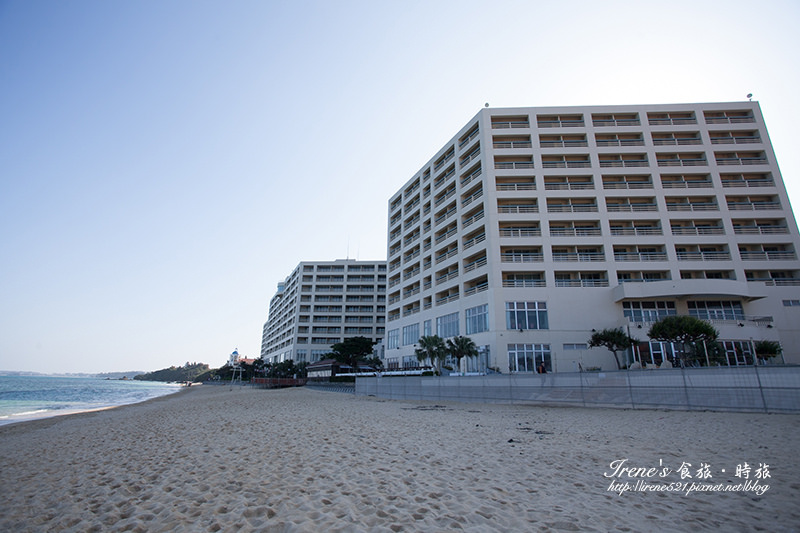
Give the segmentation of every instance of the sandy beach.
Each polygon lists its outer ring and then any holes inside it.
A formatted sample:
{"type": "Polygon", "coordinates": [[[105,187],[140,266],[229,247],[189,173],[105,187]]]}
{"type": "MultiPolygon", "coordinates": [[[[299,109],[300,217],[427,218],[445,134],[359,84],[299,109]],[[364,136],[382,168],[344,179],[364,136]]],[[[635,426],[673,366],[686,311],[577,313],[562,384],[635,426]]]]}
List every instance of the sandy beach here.
{"type": "Polygon", "coordinates": [[[796,444],[800,438],[800,416],[701,412],[642,411],[394,401],[300,388],[279,390],[201,386],[141,404],[0,427],[0,531],[288,531],[503,531],[797,531],[800,527],[800,470],[796,444]],[[693,483],[711,490],[684,493],[693,483]],[[685,470],[681,480],[680,464],[691,463],[685,470]]]}

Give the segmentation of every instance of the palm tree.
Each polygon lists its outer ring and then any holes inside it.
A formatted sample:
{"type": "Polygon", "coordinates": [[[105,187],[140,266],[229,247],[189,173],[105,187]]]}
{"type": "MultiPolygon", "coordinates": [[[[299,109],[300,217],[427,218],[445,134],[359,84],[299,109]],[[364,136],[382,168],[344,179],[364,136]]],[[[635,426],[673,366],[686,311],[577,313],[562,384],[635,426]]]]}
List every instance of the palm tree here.
{"type": "Polygon", "coordinates": [[[461,336],[457,336],[451,339],[448,339],[446,348],[449,355],[453,357],[457,360],[459,373],[461,370],[461,359],[465,357],[478,357],[478,350],[473,340],[468,337],[461,336]]]}
{"type": "Polygon", "coordinates": [[[431,365],[436,367],[437,373],[440,373],[441,364],[447,354],[445,344],[443,339],[436,334],[431,336],[423,336],[418,340],[419,347],[415,349],[415,354],[418,360],[422,363],[427,360],[431,361],[431,365]]]}

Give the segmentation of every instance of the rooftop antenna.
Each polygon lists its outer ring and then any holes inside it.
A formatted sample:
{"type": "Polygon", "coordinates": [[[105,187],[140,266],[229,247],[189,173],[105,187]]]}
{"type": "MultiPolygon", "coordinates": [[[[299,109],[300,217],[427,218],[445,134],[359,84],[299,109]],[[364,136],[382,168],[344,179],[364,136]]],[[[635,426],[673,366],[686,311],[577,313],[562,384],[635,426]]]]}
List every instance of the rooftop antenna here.
{"type": "Polygon", "coordinates": [[[489,107],[489,103],[487,103],[489,102],[485,103],[485,107],[488,108],[489,107]]]}
{"type": "Polygon", "coordinates": [[[752,101],[753,94],[748,92],[747,97],[750,100],[748,101],[752,101]]]}

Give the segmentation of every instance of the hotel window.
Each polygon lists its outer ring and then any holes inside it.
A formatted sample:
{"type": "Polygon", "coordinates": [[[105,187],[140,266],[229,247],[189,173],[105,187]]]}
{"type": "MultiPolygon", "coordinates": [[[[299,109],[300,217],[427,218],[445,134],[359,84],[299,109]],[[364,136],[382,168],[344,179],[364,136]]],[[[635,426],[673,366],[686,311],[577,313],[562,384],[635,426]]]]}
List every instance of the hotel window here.
{"type": "Polygon", "coordinates": [[[704,320],[743,320],[745,316],[741,302],[737,301],[687,301],[688,305],[689,315],[704,320]]]}
{"type": "Polygon", "coordinates": [[[509,368],[509,372],[536,372],[537,367],[540,363],[544,363],[546,370],[551,372],[551,356],[549,344],[508,344],[509,368]]]}
{"type": "Polygon", "coordinates": [[[630,302],[623,302],[623,313],[624,317],[628,318],[633,322],[655,322],[667,316],[676,316],[675,302],[665,301],[632,301],[630,302]]]}
{"type": "Polygon", "coordinates": [[[399,347],[399,337],[400,329],[393,329],[388,332],[387,337],[387,348],[390,349],[399,347]]]}
{"type": "Polygon", "coordinates": [[[466,325],[466,334],[469,335],[478,333],[489,330],[488,319],[488,304],[477,306],[472,308],[466,309],[465,313],[466,325]]]}
{"type": "Polygon", "coordinates": [[[419,324],[415,323],[408,326],[404,326],[402,334],[402,342],[404,346],[414,344],[418,342],[419,336],[419,324]]]}
{"type": "Polygon", "coordinates": [[[800,307],[800,300],[783,300],[782,302],[784,307],[800,307]]]}
{"type": "Polygon", "coordinates": [[[588,344],[584,343],[564,343],[563,345],[563,349],[566,350],[587,350],[588,348],[588,344]]]}
{"type": "Polygon", "coordinates": [[[430,336],[432,333],[432,321],[430,320],[425,320],[423,324],[423,336],[430,336]]]}
{"type": "Polygon", "coordinates": [[[546,302],[506,302],[506,311],[507,329],[512,330],[517,329],[522,330],[537,329],[549,329],[546,302]]]}
{"type": "Polygon", "coordinates": [[[458,312],[453,313],[436,318],[436,324],[437,336],[444,338],[459,336],[458,317],[458,312]]]}

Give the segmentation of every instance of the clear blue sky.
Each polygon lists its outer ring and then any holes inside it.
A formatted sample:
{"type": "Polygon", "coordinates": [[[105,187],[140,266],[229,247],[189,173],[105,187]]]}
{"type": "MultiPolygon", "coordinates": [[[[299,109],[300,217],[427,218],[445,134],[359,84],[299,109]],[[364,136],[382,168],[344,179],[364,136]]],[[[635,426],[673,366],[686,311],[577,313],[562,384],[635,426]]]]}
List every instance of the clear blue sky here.
{"type": "Polygon", "coordinates": [[[752,92],[761,104],[793,205],[800,206],[799,105],[800,3],[793,1],[588,2],[476,1],[156,1],[0,0],[0,369],[64,372],[150,370],[194,360],[220,367],[234,347],[247,357],[259,355],[261,330],[275,286],[302,260],[381,259],[386,255],[386,211],[388,197],[488,101],[493,107],[735,101],[752,92]]]}

